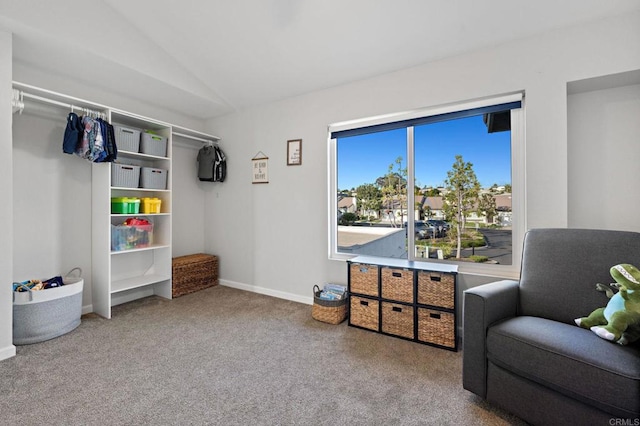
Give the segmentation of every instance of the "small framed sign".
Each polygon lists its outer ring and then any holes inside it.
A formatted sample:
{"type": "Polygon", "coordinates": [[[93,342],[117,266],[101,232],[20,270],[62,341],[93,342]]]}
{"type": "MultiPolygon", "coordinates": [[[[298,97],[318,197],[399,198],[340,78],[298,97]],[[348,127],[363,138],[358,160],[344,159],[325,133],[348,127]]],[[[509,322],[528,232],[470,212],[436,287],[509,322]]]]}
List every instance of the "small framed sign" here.
{"type": "Polygon", "coordinates": [[[294,140],[287,140],[287,165],[301,165],[302,159],[302,139],[298,139],[294,140]]]}
{"type": "Polygon", "coordinates": [[[264,183],[268,183],[268,157],[264,153],[260,152],[252,158],[252,184],[264,183]]]}

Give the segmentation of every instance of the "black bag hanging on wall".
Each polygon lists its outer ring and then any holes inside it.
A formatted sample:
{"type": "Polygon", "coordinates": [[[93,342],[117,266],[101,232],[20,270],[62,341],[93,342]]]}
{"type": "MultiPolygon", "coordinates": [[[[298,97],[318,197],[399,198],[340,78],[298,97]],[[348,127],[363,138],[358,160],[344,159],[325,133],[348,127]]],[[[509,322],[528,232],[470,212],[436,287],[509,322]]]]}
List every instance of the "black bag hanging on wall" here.
{"type": "Polygon", "coordinates": [[[213,175],[214,181],[219,182],[224,182],[226,175],[226,157],[220,148],[216,144],[215,149],[215,160],[213,168],[213,175]]]}
{"type": "Polygon", "coordinates": [[[214,182],[214,176],[213,172],[215,160],[215,151],[212,145],[206,145],[199,150],[197,158],[198,166],[198,177],[200,181],[207,181],[214,182]]]}
{"type": "Polygon", "coordinates": [[[224,182],[226,175],[226,157],[222,151],[218,146],[208,145],[203,147],[199,150],[197,158],[198,164],[198,177],[200,181],[219,182],[224,182]]]}

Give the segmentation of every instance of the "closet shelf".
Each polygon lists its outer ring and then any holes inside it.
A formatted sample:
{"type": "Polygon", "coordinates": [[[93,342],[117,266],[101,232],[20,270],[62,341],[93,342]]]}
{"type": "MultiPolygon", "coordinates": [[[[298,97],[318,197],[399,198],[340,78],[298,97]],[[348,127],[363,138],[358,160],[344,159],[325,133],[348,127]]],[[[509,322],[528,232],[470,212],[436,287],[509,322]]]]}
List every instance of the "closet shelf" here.
{"type": "Polygon", "coordinates": [[[130,253],[135,252],[140,252],[144,251],[155,250],[165,248],[170,248],[170,245],[156,244],[145,247],[132,249],[129,250],[111,251],[112,256],[113,255],[118,255],[130,253]]]}
{"type": "Polygon", "coordinates": [[[131,191],[152,192],[169,192],[172,190],[166,189],[161,189],[145,188],[141,188],[121,187],[111,187],[112,190],[127,191],[131,191]]]}
{"type": "Polygon", "coordinates": [[[129,151],[119,150],[117,155],[129,158],[143,158],[157,160],[169,160],[169,157],[166,157],[158,156],[136,152],[129,151]]]}
{"type": "Polygon", "coordinates": [[[148,213],[138,212],[140,213],[130,214],[125,213],[123,214],[116,214],[112,213],[110,217],[131,217],[152,216],[169,216],[172,214],[170,213],[148,213]]]}
{"type": "Polygon", "coordinates": [[[197,144],[203,143],[216,142],[220,141],[222,139],[220,137],[189,129],[179,126],[173,125],[172,128],[173,129],[172,133],[174,136],[189,140],[190,141],[197,144]]]}
{"type": "Polygon", "coordinates": [[[149,274],[120,280],[116,280],[111,283],[111,294],[113,294],[146,286],[169,280],[171,279],[171,276],[153,274],[149,274]]]}

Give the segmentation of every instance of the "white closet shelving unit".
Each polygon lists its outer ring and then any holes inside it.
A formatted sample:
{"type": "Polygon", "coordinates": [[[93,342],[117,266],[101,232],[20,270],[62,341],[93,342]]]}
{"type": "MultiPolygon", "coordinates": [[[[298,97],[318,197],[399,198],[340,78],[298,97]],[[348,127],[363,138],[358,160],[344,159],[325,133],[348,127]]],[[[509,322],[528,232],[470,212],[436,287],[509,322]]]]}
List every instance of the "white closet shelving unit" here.
{"type": "Polygon", "coordinates": [[[111,124],[150,130],[167,138],[167,154],[163,157],[118,150],[118,162],[167,170],[167,189],[124,188],[111,186],[111,163],[92,163],[92,233],[91,237],[92,255],[92,296],[93,312],[110,319],[112,306],[151,295],[157,295],[168,299],[172,297],[172,191],[172,148],[174,136],[182,143],[215,143],[221,139],[216,136],[174,125],[32,86],[14,82],[14,89],[21,91],[21,96],[75,110],[80,114],[89,109],[103,114],[111,124]],[[111,225],[119,224],[130,217],[143,217],[153,223],[153,241],[149,246],[121,251],[111,251],[111,225]],[[161,199],[161,212],[154,214],[111,214],[111,197],[153,197],[161,199]]]}
{"type": "Polygon", "coordinates": [[[122,111],[110,110],[110,123],[130,128],[151,130],[168,139],[166,157],[161,157],[118,150],[118,162],[122,163],[167,170],[167,189],[124,188],[112,186],[111,163],[92,163],[92,266],[93,308],[95,312],[106,318],[111,318],[111,306],[153,294],[170,299],[172,291],[171,276],[171,211],[172,201],[171,180],[172,176],[171,157],[172,148],[171,139],[171,125],[161,122],[132,115],[122,111]],[[142,217],[153,223],[153,241],[149,246],[120,251],[111,251],[111,225],[119,225],[130,217],[142,217]],[[111,201],[112,197],[153,197],[161,199],[161,213],[153,214],[111,214],[111,201]]]}

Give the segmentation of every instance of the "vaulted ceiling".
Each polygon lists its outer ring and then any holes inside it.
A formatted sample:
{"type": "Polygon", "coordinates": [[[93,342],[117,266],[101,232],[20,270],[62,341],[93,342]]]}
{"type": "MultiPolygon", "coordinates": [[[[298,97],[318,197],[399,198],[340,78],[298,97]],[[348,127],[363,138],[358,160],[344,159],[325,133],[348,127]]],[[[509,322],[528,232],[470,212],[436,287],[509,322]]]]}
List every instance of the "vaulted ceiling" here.
{"type": "Polygon", "coordinates": [[[640,10],[640,2],[636,0],[394,0],[97,0],[16,1],[0,0],[0,27],[14,33],[14,64],[74,78],[107,90],[156,104],[202,119],[223,115],[250,106],[266,103],[493,46],[559,28],[640,10]]]}

